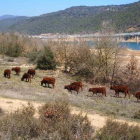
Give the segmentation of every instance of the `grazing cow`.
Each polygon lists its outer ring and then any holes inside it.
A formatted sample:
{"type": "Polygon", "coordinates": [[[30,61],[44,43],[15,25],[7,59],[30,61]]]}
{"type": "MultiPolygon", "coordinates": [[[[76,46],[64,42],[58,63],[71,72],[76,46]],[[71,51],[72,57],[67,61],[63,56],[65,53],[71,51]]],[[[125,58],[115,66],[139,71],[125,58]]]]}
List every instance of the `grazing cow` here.
{"type": "Polygon", "coordinates": [[[29,73],[32,77],[33,78],[35,76],[36,72],[34,69],[29,69],[27,73],[29,73]]]}
{"type": "Polygon", "coordinates": [[[121,92],[125,94],[125,98],[124,96],[125,99],[127,94],[128,94],[130,100],[130,98],[129,87],[127,86],[117,85],[119,86],[115,85],[117,86],[114,85],[110,87],[110,90],[114,90],[115,92],[116,98],[118,94],[118,98],[119,96],[119,92],[121,92]]]}
{"type": "Polygon", "coordinates": [[[71,84],[71,85],[75,85],[79,86],[79,89],[80,87],[82,91],[83,89],[83,87],[82,82],[74,82],[72,83],[71,84]]]}
{"type": "Polygon", "coordinates": [[[72,90],[76,91],[78,95],[79,91],[79,86],[75,85],[67,85],[63,88],[66,89],[70,92],[72,93],[72,90]]]}
{"type": "Polygon", "coordinates": [[[25,81],[23,80],[26,79],[26,82],[30,82],[31,84],[31,77],[29,73],[24,73],[21,79],[21,81],[25,81]]]}
{"type": "Polygon", "coordinates": [[[54,89],[55,84],[55,78],[49,77],[44,77],[42,81],[41,80],[41,85],[42,87],[44,83],[46,87],[46,85],[47,83],[49,88],[49,84],[53,84],[52,85],[54,89]]]}
{"type": "Polygon", "coordinates": [[[10,79],[11,78],[10,74],[11,76],[11,70],[10,69],[6,69],[4,72],[4,77],[6,77],[10,79]]]}
{"type": "Polygon", "coordinates": [[[17,74],[18,76],[21,71],[20,67],[16,67],[12,68],[13,69],[11,70],[16,72],[16,76],[17,74]]]}
{"type": "Polygon", "coordinates": [[[137,103],[140,98],[140,92],[136,92],[138,93],[134,93],[133,96],[137,98],[137,103]]]}
{"type": "Polygon", "coordinates": [[[101,94],[106,96],[106,88],[104,87],[100,87],[98,88],[91,88],[90,87],[89,92],[94,92],[92,93],[97,95],[97,93],[103,93],[101,94]]]}

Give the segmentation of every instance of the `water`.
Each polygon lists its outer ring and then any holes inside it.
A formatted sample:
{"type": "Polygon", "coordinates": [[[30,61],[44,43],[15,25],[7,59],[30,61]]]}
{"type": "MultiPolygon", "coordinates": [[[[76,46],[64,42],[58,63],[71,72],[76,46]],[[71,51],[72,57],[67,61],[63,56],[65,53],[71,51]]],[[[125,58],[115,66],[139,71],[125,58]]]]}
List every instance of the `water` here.
{"type": "MultiPolygon", "coordinates": [[[[120,46],[128,48],[132,50],[140,50],[140,43],[134,42],[122,42],[121,41],[120,46]]],[[[92,48],[95,44],[95,42],[88,42],[88,43],[92,48]]]]}
{"type": "Polygon", "coordinates": [[[140,43],[134,42],[122,42],[120,44],[122,47],[126,47],[133,50],[140,50],[140,43]]]}

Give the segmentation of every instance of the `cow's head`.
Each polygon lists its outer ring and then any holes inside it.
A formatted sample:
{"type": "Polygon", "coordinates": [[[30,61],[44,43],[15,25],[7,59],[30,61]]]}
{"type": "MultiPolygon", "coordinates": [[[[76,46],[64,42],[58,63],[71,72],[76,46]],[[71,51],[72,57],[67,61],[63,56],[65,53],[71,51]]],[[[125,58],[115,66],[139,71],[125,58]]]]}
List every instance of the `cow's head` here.
{"type": "Polygon", "coordinates": [[[93,90],[90,88],[89,91],[90,92],[93,90]]]}
{"type": "Polygon", "coordinates": [[[112,84],[110,87],[110,90],[114,90],[114,86],[112,84]]]}
{"type": "Polygon", "coordinates": [[[67,84],[64,88],[64,89],[68,89],[68,85],[67,84]]]}
{"type": "Polygon", "coordinates": [[[21,81],[24,81],[24,74],[21,79],[21,81]]]}
{"type": "Polygon", "coordinates": [[[41,86],[43,86],[43,79],[41,82],[41,86]]]}

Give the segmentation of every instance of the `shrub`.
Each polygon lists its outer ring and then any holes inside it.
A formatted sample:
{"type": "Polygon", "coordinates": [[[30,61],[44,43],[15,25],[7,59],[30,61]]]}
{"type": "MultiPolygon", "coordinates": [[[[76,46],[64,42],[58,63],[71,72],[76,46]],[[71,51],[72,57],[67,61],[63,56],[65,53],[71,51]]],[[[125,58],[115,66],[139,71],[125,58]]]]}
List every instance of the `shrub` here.
{"type": "Polygon", "coordinates": [[[38,57],[41,52],[42,51],[38,51],[36,48],[34,49],[30,52],[27,54],[28,59],[29,57],[29,62],[37,63],[37,61],[38,57]]]}
{"type": "Polygon", "coordinates": [[[3,109],[1,107],[0,109],[0,115],[1,117],[4,113],[3,109]]]}
{"type": "Polygon", "coordinates": [[[49,47],[44,47],[43,51],[42,51],[40,56],[38,57],[37,64],[37,68],[45,70],[54,70],[56,68],[56,64],[53,53],[49,47]]]}
{"type": "MultiPolygon", "coordinates": [[[[40,110],[40,117],[41,121],[44,125],[43,124],[44,128],[43,129],[47,130],[48,133],[46,133],[50,135],[48,136],[54,135],[54,131],[56,135],[57,133],[57,137],[59,137],[59,139],[84,139],[82,140],[92,139],[93,129],[91,126],[89,121],[87,117],[85,116],[80,115],[82,114],[76,115],[71,115],[69,105],[67,100],[59,100],[54,103],[47,104],[42,108],[40,110]]],[[[44,136],[45,138],[45,134],[41,134],[44,136]]],[[[47,136],[46,137],[47,139],[47,136]]]]}
{"type": "Polygon", "coordinates": [[[23,50],[22,46],[18,43],[10,43],[9,46],[8,46],[6,51],[5,54],[12,57],[16,57],[20,56],[23,51],[23,50]]]}
{"type": "Polygon", "coordinates": [[[140,109],[139,111],[134,113],[134,117],[132,118],[136,119],[140,119],[140,109]]]}
{"type": "Polygon", "coordinates": [[[13,140],[18,139],[21,137],[23,139],[30,139],[35,137],[39,135],[39,125],[36,123],[38,123],[34,117],[33,116],[35,112],[35,111],[32,105],[30,104],[29,103],[28,107],[22,107],[24,108],[13,113],[11,113],[0,118],[0,129],[1,139],[9,139],[13,140]]]}
{"type": "Polygon", "coordinates": [[[129,126],[126,122],[125,124],[123,123],[116,122],[109,119],[108,121],[107,119],[106,125],[97,133],[96,138],[98,140],[139,140],[140,138],[140,128],[137,126],[129,126]]]}
{"type": "Polygon", "coordinates": [[[0,119],[0,139],[4,140],[7,139],[13,140],[24,139],[39,139],[41,140],[46,139],[51,140],[49,139],[61,140],[59,139],[70,140],[78,140],[80,139],[87,140],[94,139],[92,135],[94,131],[87,117],[80,114],[78,115],[71,115],[68,100],[62,99],[64,100],[60,99],[53,102],[45,105],[39,109],[40,118],[34,118],[35,108],[30,104],[29,103],[27,107],[23,106],[23,108],[7,115],[1,116],[0,119]]]}

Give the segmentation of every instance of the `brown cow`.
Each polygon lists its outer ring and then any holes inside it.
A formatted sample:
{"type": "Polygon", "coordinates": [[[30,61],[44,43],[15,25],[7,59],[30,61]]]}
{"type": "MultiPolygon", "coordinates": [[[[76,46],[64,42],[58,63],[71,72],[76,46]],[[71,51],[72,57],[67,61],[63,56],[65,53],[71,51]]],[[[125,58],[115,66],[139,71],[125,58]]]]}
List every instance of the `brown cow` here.
{"type": "Polygon", "coordinates": [[[29,69],[27,73],[29,73],[32,77],[33,78],[35,76],[36,72],[34,69],[29,69]]]}
{"type": "Polygon", "coordinates": [[[11,70],[16,72],[16,76],[17,74],[18,76],[21,71],[20,67],[16,67],[12,68],[13,69],[11,70]]]}
{"type": "Polygon", "coordinates": [[[44,77],[42,81],[41,80],[41,85],[42,87],[44,83],[46,87],[46,85],[47,83],[49,88],[49,84],[53,84],[52,85],[54,89],[55,84],[55,78],[49,77],[44,77]]]}
{"type": "Polygon", "coordinates": [[[103,93],[101,94],[106,96],[106,88],[104,87],[100,87],[98,88],[91,88],[90,87],[89,92],[94,92],[92,93],[97,95],[97,93],[103,93]]]}
{"type": "Polygon", "coordinates": [[[137,103],[140,98],[140,92],[136,92],[138,93],[134,93],[133,96],[137,98],[137,103]]]}
{"type": "Polygon", "coordinates": [[[79,86],[79,89],[80,87],[82,91],[83,89],[83,87],[82,82],[74,82],[72,83],[71,84],[71,85],[75,85],[79,86]]]}
{"type": "Polygon", "coordinates": [[[72,93],[72,90],[76,91],[78,95],[79,91],[79,86],[75,85],[67,85],[63,88],[66,89],[70,92],[72,93]]]}
{"type": "Polygon", "coordinates": [[[11,70],[10,69],[6,69],[4,72],[4,77],[6,77],[10,79],[11,78],[10,74],[11,76],[11,70]]]}
{"type": "Polygon", "coordinates": [[[21,81],[25,81],[23,80],[26,79],[26,82],[30,82],[31,84],[31,77],[29,73],[24,73],[21,79],[21,81]]]}
{"type": "Polygon", "coordinates": [[[125,94],[125,98],[124,96],[125,99],[127,94],[128,94],[130,100],[129,86],[128,88],[128,86],[118,85],[114,85],[110,87],[110,90],[114,90],[115,92],[116,98],[118,94],[118,98],[119,96],[119,92],[121,92],[125,94]]]}

